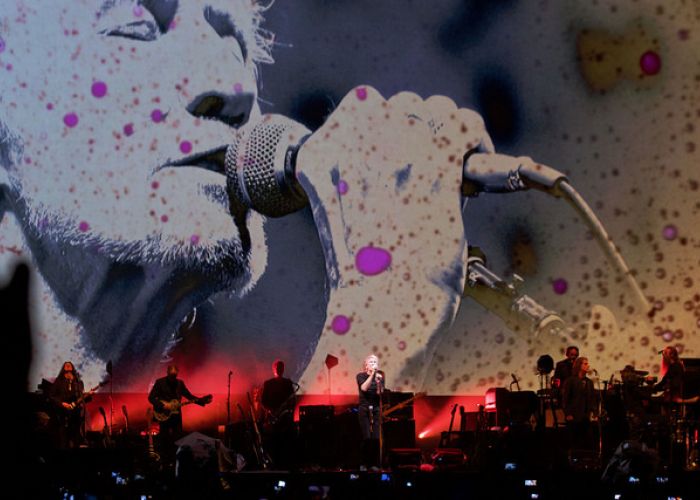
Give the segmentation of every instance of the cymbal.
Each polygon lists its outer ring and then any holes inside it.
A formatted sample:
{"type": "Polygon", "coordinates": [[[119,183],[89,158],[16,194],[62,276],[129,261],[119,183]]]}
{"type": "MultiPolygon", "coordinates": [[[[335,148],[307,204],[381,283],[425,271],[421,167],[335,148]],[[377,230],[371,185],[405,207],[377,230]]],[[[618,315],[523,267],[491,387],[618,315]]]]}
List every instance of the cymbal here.
{"type": "Polygon", "coordinates": [[[638,370],[628,370],[622,369],[624,370],[620,370],[620,373],[629,373],[633,374],[637,376],[643,376],[641,377],[648,375],[649,373],[648,371],[638,370]]]}

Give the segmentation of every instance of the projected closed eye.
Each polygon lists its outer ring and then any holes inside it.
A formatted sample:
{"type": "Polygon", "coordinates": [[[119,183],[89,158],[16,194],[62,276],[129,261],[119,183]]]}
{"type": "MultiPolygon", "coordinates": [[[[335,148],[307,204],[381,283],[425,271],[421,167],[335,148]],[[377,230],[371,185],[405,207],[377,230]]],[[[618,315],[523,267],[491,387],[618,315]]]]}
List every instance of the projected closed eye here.
{"type": "Polygon", "coordinates": [[[117,26],[103,30],[99,33],[105,36],[113,36],[126,38],[141,41],[155,41],[160,35],[160,31],[157,25],[154,21],[145,20],[141,20],[117,26]]]}

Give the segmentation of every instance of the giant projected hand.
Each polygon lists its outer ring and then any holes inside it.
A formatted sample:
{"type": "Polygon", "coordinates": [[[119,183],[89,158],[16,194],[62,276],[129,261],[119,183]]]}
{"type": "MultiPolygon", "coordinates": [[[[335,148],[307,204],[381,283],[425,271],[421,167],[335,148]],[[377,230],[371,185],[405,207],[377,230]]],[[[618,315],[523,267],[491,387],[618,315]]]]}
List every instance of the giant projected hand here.
{"type": "MultiPolygon", "coordinates": [[[[387,387],[415,388],[421,385],[431,339],[451,324],[464,287],[466,244],[463,227],[460,192],[464,152],[478,147],[485,152],[493,149],[479,114],[458,107],[447,97],[435,96],[424,100],[412,93],[401,93],[387,100],[371,87],[358,87],[349,93],[322,127],[303,144],[297,159],[297,176],[309,198],[324,250],[331,287],[326,322],[314,355],[300,383],[313,393],[325,387],[323,360],[327,353],[338,355],[345,366],[359,365],[367,352],[379,355],[389,377],[387,387]]],[[[354,379],[339,376],[332,386],[334,391],[355,392],[354,379]]]]}

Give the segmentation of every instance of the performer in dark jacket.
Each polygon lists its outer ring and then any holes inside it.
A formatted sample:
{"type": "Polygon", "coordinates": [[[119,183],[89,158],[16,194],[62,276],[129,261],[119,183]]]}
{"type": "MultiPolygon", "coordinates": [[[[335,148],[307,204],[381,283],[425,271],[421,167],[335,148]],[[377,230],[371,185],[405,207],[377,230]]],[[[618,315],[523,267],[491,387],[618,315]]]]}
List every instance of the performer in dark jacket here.
{"type": "Polygon", "coordinates": [[[572,444],[579,448],[590,448],[592,444],[590,421],[597,419],[597,407],[593,382],[586,376],[589,370],[589,363],[587,357],[578,357],[573,365],[572,374],[565,382],[562,389],[562,404],[568,428],[571,432],[572,444]]]}
{"type": "Polygon", "coordinates": [[[83,398],[84,386],[77,371],[71,361],[65,361],[49,392],[49,397],[54,407],[54,417],[52,421],[52,433],[55,439],[55,445],[59,448],[72,448],[79,447],[84,441],[84,402],[83,398]]]}
{"type": "Polygon", "coordinates": [[[294,411],[296,404],[296,400],[295,393],[298,386],[291,380],[284,377],[285,363],[280,360],[276,360],[273,364],[273,369],[274,377],[265,381],[263,385],[261,400],[263,406],[274,424],[283,422],[288,423],[293,420],[294,411]]]}
{"type": "Polygon", "coordinates": [[[160,428],[159,437],[161,445],[161,456],[165,455],[166,458],[174,458],[174,442],[182,436],[183,423],[180,408],[182,398],[201,404],[206,403],[205,398],[198,398],[189,391],[183,381],[178,378],[178,367],[170,364],[167,368],[167,375],[156,380],[148,396],[148,400],[153,406],[154,412],[162,417],[158,418],[160,428]]]}

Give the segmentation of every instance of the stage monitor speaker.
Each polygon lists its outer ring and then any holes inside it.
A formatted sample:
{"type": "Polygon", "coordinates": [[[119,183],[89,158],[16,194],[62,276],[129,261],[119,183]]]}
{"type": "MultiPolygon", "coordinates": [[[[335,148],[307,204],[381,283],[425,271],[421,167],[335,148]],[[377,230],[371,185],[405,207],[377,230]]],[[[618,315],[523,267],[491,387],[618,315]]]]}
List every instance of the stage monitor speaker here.
{"type": "Polygon", "coordinates": [[[388,461],[389,465],[392,470],[403,469],[418,469],[422,462],[422,454],[419,448],[393,448],[389,450],[388,457],[388,461]]]}
{"type": "Polygon", "coordinates": [[[299,434],[302,452],[302,457],[306,462],[328,466],[333,465],[336,449],[334,427],[335,429],[334,414],[334,407],[330,405],[311,405],[309,406],[301,406],[299,410],[299,434]]]}
{"type": "Polygon", "coordinates": [[[465,466],[467,462],[467,456],[461,449],[451,448],[441,448],[434,451],[431,455],[431,464],[437,468],[444,469],[456,469],[465,466]]]}
{"type": "Polygon", "coordinates": [[[415,448],[415,420],[388,420],[383,425],[384,449],[399,448],[415,448]]]}

